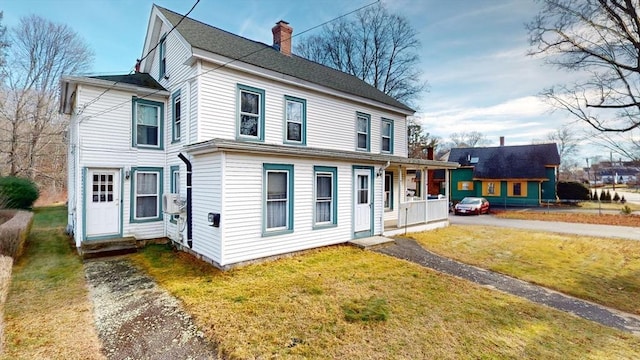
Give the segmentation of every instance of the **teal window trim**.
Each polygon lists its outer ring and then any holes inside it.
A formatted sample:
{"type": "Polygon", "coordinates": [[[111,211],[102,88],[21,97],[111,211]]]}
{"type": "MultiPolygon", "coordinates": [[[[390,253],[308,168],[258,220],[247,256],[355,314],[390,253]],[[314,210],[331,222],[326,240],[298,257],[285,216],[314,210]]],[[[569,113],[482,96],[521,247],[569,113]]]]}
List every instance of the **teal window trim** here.
{"type": "Polygon", "coordinates": [[[166,34],[161,37],[158,47],[159,51],[159,78],[157,79],[161,80],[164,76],[166,72],[166,34]]]}
{"type": "Polygon", "coordinates": [[[356,150],[361,151],[370,151],[371,133],[371,116],[368,114],[357,112],[356,115],[356,150]],[[360,131],[358,126],[361,118],[362,119],[366,120],[367,127],[366,132],[360,131]],[[362,134],[366,136],[366,147],[359,147],[359,138],[362,134]]]}
{"type": "Polygon", "coordinates": [[[254,141],[264,142],[265,124],[265,90],[241,84],[237,84],[237,102],[236,131],[237,140],[254,141]],[[241,94],[245,92],[259,95],[258,124],[257,136],[243,135],[241,133],[241,120],[242,116],[241,107],[241,94]]]}
{"type": "Polygon", "coordinates": [[[381,152],[384,153],[393,154],[394,152],[394,121],[390,119],[382,118],[381,127],[381,152]],[[389,142],[389,149],[387,150],[384,149],[384,140],[386,136],[384,134],[384,128],[388,125],[389,127],[389,136],[388,134],[389,142]]]}
{"type": "Polygon", "coordinates": [[[263,209],[262,234],[263,237],[293,233],[294,215],[294,166],[291,164],[277,164],[263,163],[263,193],[262,200],[263,204],[262,209],[263,209]],[[287,203],[287,223],[285,227],[271,230],[267,228],[267,204],[268,174],[271,172],[285,172],[287,175],[287,203]]]}
{"type": "Polygon", "coordinates": [[[164,150],[164,104],[160,102],[137,98],[135,95],[132,99],[132,147],[136,147],[145,149],[158,150],[164,150]],[[142,104],[150,106],[154,106],[158,108],[158,135],[157,145],[138,144],[137,137],[138,133],[137,124],[137,104],[142,104]]]}
{"type": "Polygon", "coordinates": [[[143,223],[159,221],[163,219],[162,205],[161,201],[163,194],[163,177],[164,169],[160,167],[131,167],[131,176],[130,207],[130,223],[143,223]],[[141,172],[158,173],[158,181],[157,186],[158,192],[156,200],[157,216],[146,218],[136,218],[136,193],[137,173],[141,172]]]}
{"type": "Polygon", "coordinates": [[[181,138],[181,132],[183,113],[183,108],[182,104],[181,91],[179,90],[172,94],[172,143],[180,142],[181,138]],[[176,115],[177,113],[176,108],[176,103],[178,103],[180,108],[180,115],[178,118],[176,115]]]}
{"type": "MultiPolygon", "coordinates": [[[[385,172],[385,183],[385,187],[389,186],[389,206],[384,208],[385,211],[392,211],[394,208],[394,197],[393,176],[394,172],[385,172]],[[387,176],[391,180],[387,181],[387,176]]],[[[383,189],[383,196],[386,196],[386,189],[383,189]]]]}
{"type": "Polygon", "coordinates": [[[335,227],[337,226],[338,213],[337,210],[337,196],[338,188],[337,169],[336,167],[314,166],[314,175],[313,179],[314,183],[313,187],[314,191],[313,221],[313,229],[319,229],[335,227]],[[318,201],[317,196],[317,177],[322,174],[330,174],[332,178],[331,185],[331,220],[328,222],[324,222],[318,223],[316,216],[316,206],[318,201]]]}
{"type": "Polygon", "coordinates": [[[287,144],[300,145],[306,146],[306,119],[307,107],[305,99],[285,95],[284,126],[283,143],[287,144]],[[287,111],[288,107],[288,102],[292,102],[301,104],[301,120],[300,141],[292,140],[288,140],[288,124],[289,124],[287,111]]]}
{"type": "MultiPolygon", "coordinates": [[[[169,171],[170,177],[169,179],[170,183],[170,193],[179,193],[180,189],[180,183],[176,184],[174,181],[174,176],[177,172],[178,176],[180,176],[180,169],[179,165],[172,165],[174,166],[170,166],[170,173],[169,171]]],[[[180,215],[171,215],[170,218],[170,222],[175,224],[176,223],[179,216],[180,215]]]]}

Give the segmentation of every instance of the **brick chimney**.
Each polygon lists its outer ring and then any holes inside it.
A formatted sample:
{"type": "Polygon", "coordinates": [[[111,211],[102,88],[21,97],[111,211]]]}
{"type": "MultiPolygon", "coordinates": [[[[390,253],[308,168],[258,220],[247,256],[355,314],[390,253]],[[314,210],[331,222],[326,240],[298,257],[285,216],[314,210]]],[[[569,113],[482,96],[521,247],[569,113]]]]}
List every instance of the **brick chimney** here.
{"type": "Polygon", "coordinates": [[[434,147],[430,146],[431,147],[427,147],[427,159],[430,160],[434,160],[434,147]]]}
{"type": "Polygon", "coordinates": [[[291,56],[291,40],[293,28],[288,25],[288,23],[281,19],[272,29],[273,37],[273,44],[274,48],[278,49],[281,53],[286,55],[291,56]]]}
{"type": "Polygon", "coordinates": [[[504,146],[505,144],[505,138],[504,136],[500,136],[500,146],[504,146]]]}

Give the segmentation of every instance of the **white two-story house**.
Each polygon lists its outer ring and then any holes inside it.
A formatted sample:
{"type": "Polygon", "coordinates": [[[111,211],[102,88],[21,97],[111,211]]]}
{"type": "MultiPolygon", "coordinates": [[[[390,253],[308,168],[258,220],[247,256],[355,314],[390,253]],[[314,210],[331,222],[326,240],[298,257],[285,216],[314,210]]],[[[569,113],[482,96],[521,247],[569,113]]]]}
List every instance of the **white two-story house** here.
{"type": "Polygon", "coordinates": [[[272,30],[275,44],[269,45],[243,38],[189,18],[155,5],[151,11],[143,54],[147,54],[132,75],[61,78],[61,111],[70,115],[69,142],[69,230],[77,246],[129,237],[137,240],[169,238],[178,247],[224,269],[243,262],[379,235],[395,235],[410,226],[421,229],[447,225],[448,200],[427,195],[427,169],[455,169],[457,163],[407,158],[407,118],[415,111],[355,77],[291,54],[292,27],[280,20],[272,30]],[[413,174],[417,187],[409,199],[406,190],[407,173],[413,174]]]}

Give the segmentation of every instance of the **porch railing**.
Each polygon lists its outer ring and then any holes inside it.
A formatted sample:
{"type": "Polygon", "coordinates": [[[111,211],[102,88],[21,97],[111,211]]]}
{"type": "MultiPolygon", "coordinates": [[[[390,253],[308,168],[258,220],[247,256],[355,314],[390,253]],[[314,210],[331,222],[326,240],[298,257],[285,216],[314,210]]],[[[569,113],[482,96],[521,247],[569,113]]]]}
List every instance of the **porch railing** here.
{"type": "Polygon", "coordinates": [[[401,203],[398,213],[398,219],[397,226],[400,227],[440,220],[446,220],[448,217],[448,203],[447,199],[436,199],[432,200],[410,201],[409,202],[401,203]]]}

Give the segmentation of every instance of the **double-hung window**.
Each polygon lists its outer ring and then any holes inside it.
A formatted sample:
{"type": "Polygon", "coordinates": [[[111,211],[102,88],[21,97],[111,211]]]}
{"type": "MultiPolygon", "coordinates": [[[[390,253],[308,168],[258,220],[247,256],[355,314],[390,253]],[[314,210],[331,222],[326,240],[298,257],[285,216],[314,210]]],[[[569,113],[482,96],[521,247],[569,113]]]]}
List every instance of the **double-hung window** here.
{"type": "Polygon", "coordinates": [[[162,168],[143,168],[141,167],[132,169],[133,177],[131,194],[132,194],[131,222],[135,222],[154,221],[161,220],[162,216],[160,200],[162,195],[162,180],[163,172],[162,168]]]}
{"type": "Polygon", "coordinates": [[[133,97],[133,118],[132,122],[133,134],[132,138],[133,142],[132,146],[148,148],[162,149],[163,119],[163,104],[160,102],[151,101],[133,97]]]}
{"type": "Polygon", "coordinates": [[[264,206],[263,235],[278,234],[293,231],[293,165],[271,164],[264,164],[264,206]]]}
{"type": "Polygon", "coordinates": [[[181,105],[181,93],[182,92],[178,91],[172,95],[172,101],[172,142],[179,142],[181,138],[181,116],[182,112],[181,105]]]}
{"type": "Polygon", "coordinates": [[[237,136],[240,139],[255,140],[264,141],[264,124],[265,94],[264,90],[242,85],[238,85],[238,97],[239,115],[237,129],[237,136]]]}
{"type": "Polygon", "coordinates": [[[369,151],[370,147],[370,115],[362,113],[357,113],[356,136],[357,150],[369,151]]]}
{"type": "Polygon", "coordinates": [[[394,142],[393,135],[393,120],[386,119],[382,119],[381,128],[381,151],[385,153],[393,153],[393,140],[394,142]]]}
{"type": "Polygon", "coordinates": [[[315,204],[314,213],[314,228],[329,226],[333,226],[337,224],[337,169],[333,167],[314,166],[315,179],[314,190],[314,200],[315,204]]]}
{"type": "Polygon", "coordinates": [[[159,79],[160,79],[165,76],[166,70],[166,35],[161,38],[158,46],[159,52],[159,79]]]}
{"type": "MultiPolygon", "coordinates": [[[[170,169],[170,191],[171,193],[180,194],[180,171],[179,166],[175,165],[177,166],[171,166],[170,169]]],[[[170,221],[174,223],[176,222],[180,215],[176,214],[171,217],[170,221]]]]}
{"type": "Polygon", "coordinates": [[[289,96],[285,96],[285,143],[299,144],[302,145],[306,144],[306,100],[289,96]]]}

